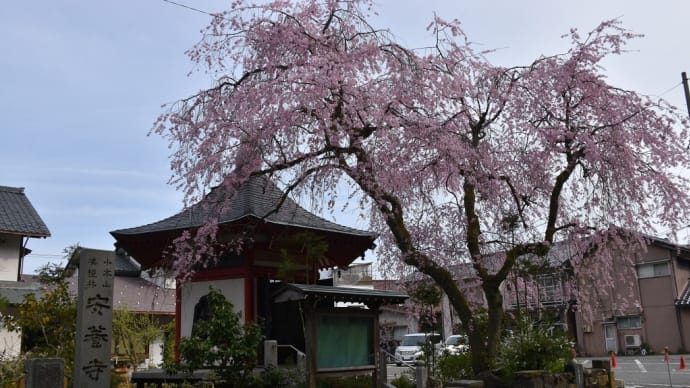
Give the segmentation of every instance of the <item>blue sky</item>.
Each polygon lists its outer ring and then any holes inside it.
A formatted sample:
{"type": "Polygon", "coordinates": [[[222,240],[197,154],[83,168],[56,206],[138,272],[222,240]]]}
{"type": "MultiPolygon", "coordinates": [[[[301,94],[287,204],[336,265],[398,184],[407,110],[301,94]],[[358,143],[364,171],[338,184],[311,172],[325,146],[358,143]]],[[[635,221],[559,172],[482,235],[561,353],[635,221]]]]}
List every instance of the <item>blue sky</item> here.
{"type": "MultiPolygon", "coordinates": [[[[170,176],[167,145],[163,139],[146,135],[164,105],[212,84],[210,77],[195,71],[184,52],[200,39],[200,30],[207,24],[210,16],[159,0],[129,0],[109,1],[59,0],[48,2],[25,1],[5,2],[0,13],[0,185],[26,188],[26,193],[53,234],[47,240],[30,239],[28,247],[34,251],[25,262],[26,274],[47,261],[59,261],[64,248],[76,243],[89,248],[111,249],[114,242],[108,231],[151,223],[181,210],[183,196],[167,183],[170,176]]],[[[498,65],[523,65],[542,54],[553,54],[566,50],[568,41],[559,37],[574,26],[586,33],[604,19],[620,18],[626,27],[646,36],[630,44],[632,52],[605,63],[611,84],[653,95],[661,95],[685,111],[680,72],[690,70],[690,49],[686,26],[690,11],[690,1],[582,1],[446,0],[380,0],[374,26],[390,27],[403,43],[417,48],[431,41],[425,29],[434,12],[447,19],[460,19],[470,39],[480,48],[498,50],[488,57],[498,65]]],[[[210,13],[223,10],[230,1],[212,0],[179,1],[210,13]]],[[[367,225],[350,213],[334,216],[337,222],[358,227],[367,225]]]]}

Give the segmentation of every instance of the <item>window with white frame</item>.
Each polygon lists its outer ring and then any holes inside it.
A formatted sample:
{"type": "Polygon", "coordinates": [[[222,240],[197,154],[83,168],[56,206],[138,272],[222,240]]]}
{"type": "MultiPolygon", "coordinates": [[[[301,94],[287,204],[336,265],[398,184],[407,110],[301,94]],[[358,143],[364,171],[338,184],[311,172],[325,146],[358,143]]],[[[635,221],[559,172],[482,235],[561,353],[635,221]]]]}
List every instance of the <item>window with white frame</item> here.
{"type": "Polygon", "coordinates": [[[669,261],[661,262],[642,264],[638,264],[637,269],[639,278],[647,278],[665,276],[669,276],[670,272],[669,261]]]}
{"type": "Polygon", "coordinates": [[[641,316],[627,316],[625,317],[617,317],[616,321],[618,329],[637,329],[641,328],[641,316]]]}

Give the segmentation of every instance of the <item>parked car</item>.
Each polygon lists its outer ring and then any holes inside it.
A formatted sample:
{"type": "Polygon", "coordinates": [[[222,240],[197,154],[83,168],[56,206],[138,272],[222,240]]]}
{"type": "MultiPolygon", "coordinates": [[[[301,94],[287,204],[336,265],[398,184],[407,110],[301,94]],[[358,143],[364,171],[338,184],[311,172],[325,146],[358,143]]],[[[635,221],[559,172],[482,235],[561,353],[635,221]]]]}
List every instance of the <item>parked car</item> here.
{"type": "Polygon", "coordinates": [[[466,351],[470,349],[469,348],[467,337],[464,335],[450,335],[445,341],[441,349],[441,353],[447,353],[453,355],[457,355],[466,351]]]}
{"type": "Polygon", "coordinates": [[[395,360],[397,365],[400,366],[404,363],[416,364],[418,360],[422,359],[424,356],[423,346],[428,341],[432,343],[436,350],[440,349],[442,341],[442,337],[440,334],[432,333],[412,333],[404,336],[400,344],[395,351],[395,360]]]}

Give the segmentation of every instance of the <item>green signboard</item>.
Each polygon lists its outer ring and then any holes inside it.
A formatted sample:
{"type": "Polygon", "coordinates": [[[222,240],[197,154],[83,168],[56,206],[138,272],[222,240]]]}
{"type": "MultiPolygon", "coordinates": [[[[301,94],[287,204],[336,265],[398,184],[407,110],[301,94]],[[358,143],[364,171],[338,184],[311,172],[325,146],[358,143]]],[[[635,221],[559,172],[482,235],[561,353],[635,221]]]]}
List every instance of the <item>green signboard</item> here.
{"type": "Polygon", "coordinates": [[[355,367],[374,364],[373,332],[374,320],[372,316],[354,314],[318,314],[316,319],[317,341],[317,369],[330,368],[355,367]]]}

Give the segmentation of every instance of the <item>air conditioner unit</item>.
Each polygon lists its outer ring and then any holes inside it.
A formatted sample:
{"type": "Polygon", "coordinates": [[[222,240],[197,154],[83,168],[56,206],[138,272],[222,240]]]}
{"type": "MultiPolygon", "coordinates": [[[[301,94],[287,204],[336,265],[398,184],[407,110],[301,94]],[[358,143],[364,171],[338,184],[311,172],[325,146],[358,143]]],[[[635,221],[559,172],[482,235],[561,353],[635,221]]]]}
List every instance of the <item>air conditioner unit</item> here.
{"type": "Polygon", "coordinates": [[[637,347],[641,346],[641,340],[640,335],[625,335],[625,346],[628,347],[637,347]]]}

